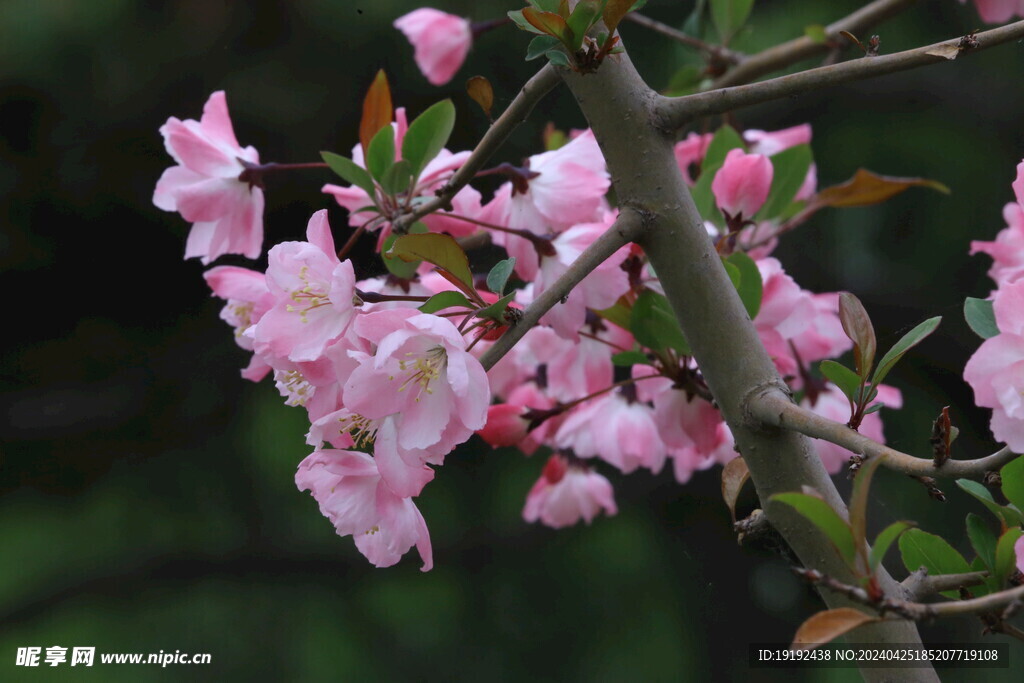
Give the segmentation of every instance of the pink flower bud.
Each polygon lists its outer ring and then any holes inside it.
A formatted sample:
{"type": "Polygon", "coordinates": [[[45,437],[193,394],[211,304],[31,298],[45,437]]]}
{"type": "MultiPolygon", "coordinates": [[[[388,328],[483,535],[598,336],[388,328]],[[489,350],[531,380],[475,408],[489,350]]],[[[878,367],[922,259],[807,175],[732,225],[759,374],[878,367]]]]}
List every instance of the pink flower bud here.
{"type": "Polygon", "coordinates": [[[718,170],[712,183],[712,191],[722,212],[732,217],[752,218],[762,206],[767,198],[773,180],[773,168],[769,158],[758,154],[747,154],[741,149],[737,148],[729,151],[722,167],[718,170]]]}
{"type": "Polygon", "coordinates": [[[569,464],[563,456],[555,454],[547,461],[542,474],[529,493],[523,512],[524,519],[529,522],[539,521],[553,528],[560,528],[576,524],[581,518],[588,523],[602,510],[609,516],[617,514],[612,487],[605,477],[587,468],[569,464]]]}
{"type": "Polygon", "coordinates": [[[420,8],[397,19],[393,25],[404,33],[415,49],[414,60],[421,71],[430,83],[437,86],[448,83],[461,66],[472,44],[472,32],[469,20],[429,8],[420,8]]]}
{"type": "Polygon", "coordinates": [[[527,409],[526,407],[507,403],[489,406],[487,414],[487,421],[484,427],[476,432],[489,444],[494,448],[515,445],[527,436],[529,423],[523,416],[527,409]]]}

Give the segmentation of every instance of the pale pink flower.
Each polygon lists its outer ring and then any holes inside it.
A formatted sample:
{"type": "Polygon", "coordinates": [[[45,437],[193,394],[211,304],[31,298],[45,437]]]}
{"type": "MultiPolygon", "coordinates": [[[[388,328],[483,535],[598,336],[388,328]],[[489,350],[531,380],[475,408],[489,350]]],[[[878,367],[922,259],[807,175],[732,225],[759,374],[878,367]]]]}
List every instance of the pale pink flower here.
{"type": "Polygon", "coordinates": [[[964,378],[973,387],[976,405],[994,409],[990,425],[993,435],[1016,452],[1024,452],[1024,279],[1003,286],[995,292],[993,301],[996,323],[1001,333],[984,341],[967,363],[964,372],[964,378]]]}
{"type": "Polygon", "coordinates": [[[801,144],[810,144],[812,137],[812,130],[810,124],[801,124],[792,127],[775,131],[767,131],[755,129],[749,129],[743,132],[743,138],[748,144],[750,154],[760,154],[766,156],[772,156],[782,151],[801,144]]]}
{"type": "MultiPolygon", "coordinates": [[[[818,395],[815,404],[811,406],[809,400],[805,398],[802,405],[811,409],[816,413],[831,420],[845,424],[849,421],[851,414],[849,400],[836,386],[829,384],[827,389],[818,395]]],[[[845,466],[853,454],[842,447],[823,440],[814,440],[817,451],[827,471],[831,474],[836,474],[845,466]]],[[[861,434],[879,443],[884,444],[883,425],[879,411],[865,416],[858,430],[861,434]]],[[[882,403],[889,409],[898,409],[902,407],[902,396],[899,390],[891,386],[880,385],[875,402],[882,403]]]]}
{"type": "Polygon", "coordinates": [[[589,400],[572,410],[564,420],[554,437],[554,444],[559,448],[570,448],[578,456],[584,458],[598,456],[624,473],[630,473],[640,467],[645,467],[657,474],[665,464],[666,450],[653,416],[653,409],[646,404],[631,399],[619,389],[589,400]]]}
{"type": "MultiPolygon", "coordinates": [[[[273,297],[266,283],[265,274],[245,268],[230,266],[218,266],[205,271],[204,276],[214,295],[226,300],[226,304],[220,314],[221,318],[235,329],[235,340],[242,349],[253,351],[253,340],[243,333],[260,320],[273,304],[273,297]]],[[[253,354],[249,366],[241,372],[243,377],[252,381],[259,381],[269,372],[270,367],[260,356],[253,354]]]]}
{"type": "Polygon", "coordinates": [[[339,339],[354,318],[355,277],[351,261],[338,259],[325,210],[320,210],[311,217],[307,227],[307,242],[284,242],[273,247],[269,253],[267,283],[274,298],[274,305],[252,329],[257,353],[284,358],[295,362],[312,361],[321,357],[328,346],[339,339]]]}
{"type": "Polygon", "coordinates": [[[773,167],[768,157],[757,154],[747,154],[740,148],[729,150],[722,167],[716,172],[711,188],[719,208],[729,217],[751,219],[762,206],[767,198],[771,187],[773,175],[773,167]]]}
{"type": "MultiPolygon", "coordinates": [[[[1017,175],[1012,185],[1017,202],[1024,208],[1024,161],[1021,161],[1016,168],[1017,172],[1017,175]]],[[[1022,5],[1024,5],[1024,1],[1022,1],[1022,5]]]]}
{"type": "Polygon", "coordinates": [[[403,32],[414,48],[414,59],[420,70],[432,85],[439,86],[448,82],[462,65],[472,44],[473,37],[470,22],[466,19],[449,14],[430,8],[420,8],[401,17],[394,21],[394,27],[403,32]]]}
{"type": "MultiPolygon", "coordinates": [[[[973,0],[979,15],[984,22],[992,24],[1005,22],[1016,15],[1024,18],[1024,0],[973,0]]],[[[967,0],[959,0],[962,4],[967,0]]]]}
{"type": "Polygon", "coordinates": [[[994,241],[972,241],[970,254],[985,253],[992,257],[994,262],[988,274],[999,286],[1012,283],[1024,276],[1024,203],[1011,202],[1004,205],[1003,214],[1008,226],[999,232],[994,241]]]}
{"type": "Polygon", "coordinates": [[[402,498],[394,494],[382,480],[375,460],[362,452],[328,449],[315,451],[300,463],[294,479],[299,490],[309,490],[319,505],[321,513],[331,521],[340,536],[352,536],[360,552],[376,567],[387,567],[395,564],[415,544],[423,562],[422,571],[429,571],[433,565],[429,533],[424,520],[411,498],[402,498]]]}
{"type": "Polygon", "coordinates": [[[1024,535],[1016,541],[1014,546],[1016,559],[1016,569],[1024,574],[1024,535]]]}
{"type": "Polygon", "coordinates": [[[674,149],[676,160],[685,181],[690,186],[695,184],[699,175],[699,167],[705,156],[708,146],[713,138],[713,134],[698,134],[692,131],[685,139],[675,144],[674,149]]]}
{"type": "Polygon", "coordinates": [[[467,352],[465,341],[453,324],[446,319],[408,309],[394,309],[362,315],[355,322],[357,334],[375,346],[375,353],[360,363],[344,386],[344,403],[347,408],[369,419],[381,419],[394,414],[399,446],[407,450],[419,449],[442,455],[485,425],[487,410],[491,397],[486,373],[478,360],[467,352]]]}
{"type": "Polygon", "coordinates": [[[529,491],[523,513],[526,522],[539,522],[556,529],[574,525],[582,518],[588,525],[602,509],[609,516],[617,515],[612,486],[605,477],[588,468],[569,463],[562,455],[554,454],[547,462],[540,478],[529,491]]]}
{"type": "Polygon", "coordinates": [[[489,406],[486,425],[476,432],[492,447],[517,446],[525,455],[532,455],[545,441],[550,433],[554,432],[561,423],[562,416],[553,416],[544,420],[537,426],[531,430],[531,416],[534,412],[551,409],[556,403],[533,382],[528,382],[513,390],[506,402],[489,406]]]}
{"type": "Polygon", "coordinates": [[[205,265],[225,253],[241,254],[249,258],[257,258],[262,251],[264,195],[261,189],[239,179],[245,168],[242,162],[259,164],[259,154],[253,147],[242,148],[237,141],[229,116],[224,91],[216,91],[207,101],[200,121],[171,118],[160,129],[167,150],[177,164],[164,172],[158,182],[153,197],[154,205],[166,211],[176,211],[194,225],[187,239],[185,258],[199,257],[205,265]]]}

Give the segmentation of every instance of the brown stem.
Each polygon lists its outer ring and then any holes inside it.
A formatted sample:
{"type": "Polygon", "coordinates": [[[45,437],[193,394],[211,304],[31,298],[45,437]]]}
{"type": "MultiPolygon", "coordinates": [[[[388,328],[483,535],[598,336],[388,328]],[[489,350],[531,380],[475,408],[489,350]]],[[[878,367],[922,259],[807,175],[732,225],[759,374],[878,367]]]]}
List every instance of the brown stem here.
{"type": "Polygon", "coordinates": [[[729,64],[740,64],[747,57],[743,54],[719,45],[712,44],[689,35],[661,22],[636,12],[631,12],[625,15],[625,19],[662,35],[682,44],[704,51],[719,61],[729,64]]]}
{"type": "MultiPolygon", "coordinates": [[[[655,117],[660,128],[667,131],[676,130],[701,117],[728,112],[747,106],[789,97],[835,85],[870,78],[932,64],[950,62],[943,52],[959,46],[961,37],[890,55],[860,58],[831,66],[817,68],[752,84],[724,88],[676,98],[660,97],[655,107],[655,117]]],[[[1024,37],[1024,21],[1020,21],[974,35],[978,46],[962,49],[960,53],[981,50],[1024,37]]]]}
{"type": "Polygon", "coordinates": [[[1006,447],[987,457],[971,460],[948,460],[937,468],[932,458],[918,458],[878,443],[840,423],[832,421],[796,404],[783,392],[775,389],[750,394],[746,402],[746,409],[749,416],[765,424],[796,432],[833,443],[864,457],[886,456],[882,466],[911,475],[982,480],[988,471],[997,470],[1019,456],[1006,447]]]}

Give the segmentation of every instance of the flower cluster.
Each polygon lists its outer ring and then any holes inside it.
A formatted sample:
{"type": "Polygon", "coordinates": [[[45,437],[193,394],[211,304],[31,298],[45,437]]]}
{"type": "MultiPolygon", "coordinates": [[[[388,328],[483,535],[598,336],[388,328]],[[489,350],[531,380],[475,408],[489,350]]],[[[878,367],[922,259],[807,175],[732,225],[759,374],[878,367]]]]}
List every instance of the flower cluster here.
{"type": "MultiPolygon", "coordinates": [[[[295,479],[300,490],[308,490],[340,536],[352,536],[358,549],[376,566],[392,566],[415,545],[427,571],[433,564],[428,527],[415,502],[450,452],[476,434],[493,446],[516,446],[526,455],[545,450],[547,463],[526,498],[523,519],[558,528],[618,512],[611,484],[599,469],[660,472],[669,464],[678,483],[736,456],[731,434],[680,331],[656,315],[669,309],[659,281],[639,247],[624,246],[583,279],[487,373],[479,360],[521,309],[549,290],[614,223],[618,212],[607,200],[611,179],[592,131],[549,136],[550,147],[515,165],[506,162],[478,174],[499,180],[489,197],[467,184],[444,207],[410,228],[401,219],[436,194],[470,155],[445,149],[455,112],[442,102],[409,124],[404,109],[391,110],[390,93],[376,92],[375,128],[346,157],[324,156],[344,182],[324,184],[321,190],[345,210],[352,235],[340,253],[324,208],[308,221],[305,240],[284,242],[269,248],[265,270],[218,264],[204,273],[212,292],[226,302],[221,317],[234,329],[236,342],[251,355],[243,376],[255,382],[271,375],[285,402],[308,413],[311,454],[299,464],[295,479]],[[482,234],[509,256],[484,277],[474,277],[457,239],[482,234]],[[364,232],[376,232],[380,262],[354,263],[346,257],[351,243],[364,232]]],[[[800,209],[816,193],[816,175],[810,152],[811,127],[804,125],[780,131],[692,135],[675,146],[680,167],[707,219],[709,237],[729,270],[776,368],[807,405],[830,418],[846,420],[844,396],[813,369],[818,361],[840,355],[851,347],[838,318],[838,294],[803,290],[771,254],[779,236],[796,225],[800,209]]],[[[207,263],[229,252],[255,258],[262,252],[262,173],[288,165],[260,164],[256,150],[237,146],[222,92],[212,95],[200,122],[171,119],[161,131],[176,163],[159,181],[153,201],[194,223],[186,254],[207,263]]],[[[459,60],[437,56],[437,22],[464,48],[464,25],[420,9],[396,23],[417,45],[417,59],[432,81],[450,77],[459,60]]],[[[849,454],[823,443],[819,452],[830,473],[840,470],[849,454]]],[[[872,412],[860,428],[881,440],[881,418],[872,412]]],[[[884,387],[879,400],[898,408],[899,392],[884,387]]]]}

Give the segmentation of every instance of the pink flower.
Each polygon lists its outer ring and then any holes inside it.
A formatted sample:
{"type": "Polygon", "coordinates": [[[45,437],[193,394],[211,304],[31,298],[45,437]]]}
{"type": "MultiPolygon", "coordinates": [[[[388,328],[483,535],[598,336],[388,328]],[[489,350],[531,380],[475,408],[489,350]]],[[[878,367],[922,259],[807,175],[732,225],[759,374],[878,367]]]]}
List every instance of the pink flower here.
{"type": "Polygon", "coordinates": [[[453,324],[446,319],[409,309],[393,309],[366,314],[357,318],[355,331],[376,347],[375,353],[362,362],[352,373],[344,387],[344,402],[347,408],[369,419],[380,419],[394,415],[398,442],[402,449],[426,449],[442,455],[484,426],[491,397],[486,373],[478,360],[466,352],[466,342],[453,324]]]}
{"type": "Polygon", "coordinates": [[[555,435],[554,442],[557,447],[572,449],[577,456],[585,458],[598,456],[627,474],[642,466],[657,474],[665,464],[666,450],[653,416],[653,410],[646,404],[632,400],[619,389],[587,401],[568,414],[555,435]]]}
{"type": "Polygon", "coordinates": [[[448,82],[462,65],[472,44],[473,37],[470,22],[465,19],[430,8],[420,8],[395,20],[393,26],[403,32],[415,49],[414,60],[421,71],[432,85],[439,86],[448,82]]]}
{"type": "Polygon", "coordinates": [[[296,362],[316,360],[322,356],[325,349],[343,335],[354,316],[355,277],[351,262],[338,260],[325,209],[311,216],[307,229],[307,242],[285,242],[273,247],[269,253],[267,282],[274,299],[274,305],[258,322],[252,332],[257,353],[268,354],[296,362]]]}
{"type": "Polygon", "coordinates": [[[1014,546],[1016,559],[1016,569],[1024,574],[1024,535],[1016,541],[1014,546]]]}
{"type": "Polygon", "coordinates": [[[562,528],[576,524],[581,518],[588,524],[603,509],[608,516],[617,514],[612,487],[606,478],[590,469],[576,465],[570,465],[562,455],[554,454],[548,461],[544,468],[542,475],[529,492],[523,512],[524,519],[528,522],[540,521],[551,528],[562,528]]]}
{"type": "Polygon", "coordinates": [[[972,241],[970,254],[987,253],[993,258],[994,263],[988,274],[999,286],[1016,281],[1024,274],[1024,161],[1017,166],[1017,177],[1012,185],[1018,202],[1007,203],[1002,211],[1008,227],[999,232],[995,241],[972,241]]]}
{"type": "Polygon", "coordinates": [[[161,129],[167,151],[178,165],[165,170],[158,182],[152,199],[159,209],[179,212],[184,219],[194,224],[187,239],[185,258],[198,257],[206,264],[226,253],[242,254],[249,258],[256,258],[261,254],[263,234],[262,218],[264,203],[263,190],[238,179],[245,168],[242,162],[259,164],[259,154],[253,147],[241,148],[236,139],[229,116],[224,91],[217,91],[206,101],[201,121],[190,120],[182,121],[172,116],[161,129]]]}
{"type": "MultiPolygon", "coordinates": [[[[1005,22],[1015,15],[1024,17],[1024,0],[973,0],[979,15],[984,22],[992,24],[1005,22]]],[[[959,0],[962,4],[967,0],[959,0]]]]}
{"type": "Polygon", "coordinates": [[[997,289],[993,301],[996,323],[1001,333],[986,340],[968,361],[964,371],[964,378],[974,389],[976,405],[993,409],[991,428],[993,435],[1016,452],[1024,452],[1024,280],[1020,280],[997,289]]]}
{"type": "MultiPolygon", "coordinates": [[[[806,398],[802,404],[820,415],[836,422],[847,423],[850,418],[850,408],[848,398],[836,387],[830,384],[827,390],[818,395],[817,400],[812,407],[806,398]]],[[[815,444],[819,455],[827,471],[831,474],[836,474],[845,466],[852,454],[841,447],[823,440],[815,440],[815,444]]],[[[885,444],[882,420],[878,411],[864,417],[858,431],[865,436],[879,443],[885,444]]],[[[880,385],[876,401],[883,404],[888,408],[897,409],[902,407],[902,396],[898,389],[885,385],[880,385]]]]}
{"type": "MultiPolygon", "coordinates": [[[[253,351],[253,340],[243,333],[260,320],[273,304],[273,298],[267,286],[264,274],[249,269],[232,266],[218,266],[205,271],[203,276],[215,295],[227,301],[219,317],[234,328],[236,343],[245,350],[253,351]]],[[[252,381],[260,381],[269,371],[271,367],[257,355],[253,355],[249,367],[242,371],[243,377],[252,381]]]]}
{"type": "Polygon", "coordinates": [[[352,536],[360,552],[376,567],[387,567],[395,564],[415,544],[423,562],[422,571],[429,571],[433,565],[430,538],[424,519],[411,498],[399,498],[382,481],[374,458],[360,452],[328,449],[315,451],[300,463],[295,479],[298,490],[309,490],[318,504],[322,514],[331,520],[339,536],[352,536]]]}
{"type": "Polygon", "coordinates": [[[708,146],[713,138],[713,134],[698,134],[692,131],[685,139],[677,143],[674,147],[675,158],[685,181],[690,187],[696,183],[700,164],[703,160],[708,146]]]}
{"type": "Polygon", "coordinates": [[[744,139],[749,145],[749,153],[772,156],[786,149],[802,144],[810,144],[812,136],[812,130],[810,124],[801,124],[790,128],[774,131],[768,131],[753,129],[746,130],[743,134],[744,139]]]}
{"type": "Polygon", "coordinates": [[[753,218],[767,198],[771,187],[773,175],[773,167],[768,157],[757,154],[747,154],[741,149],[737,148],[729,151],[721,168],[717,171],[711,186],[718,206],[725,215],[732,217],[753,218]]]}

